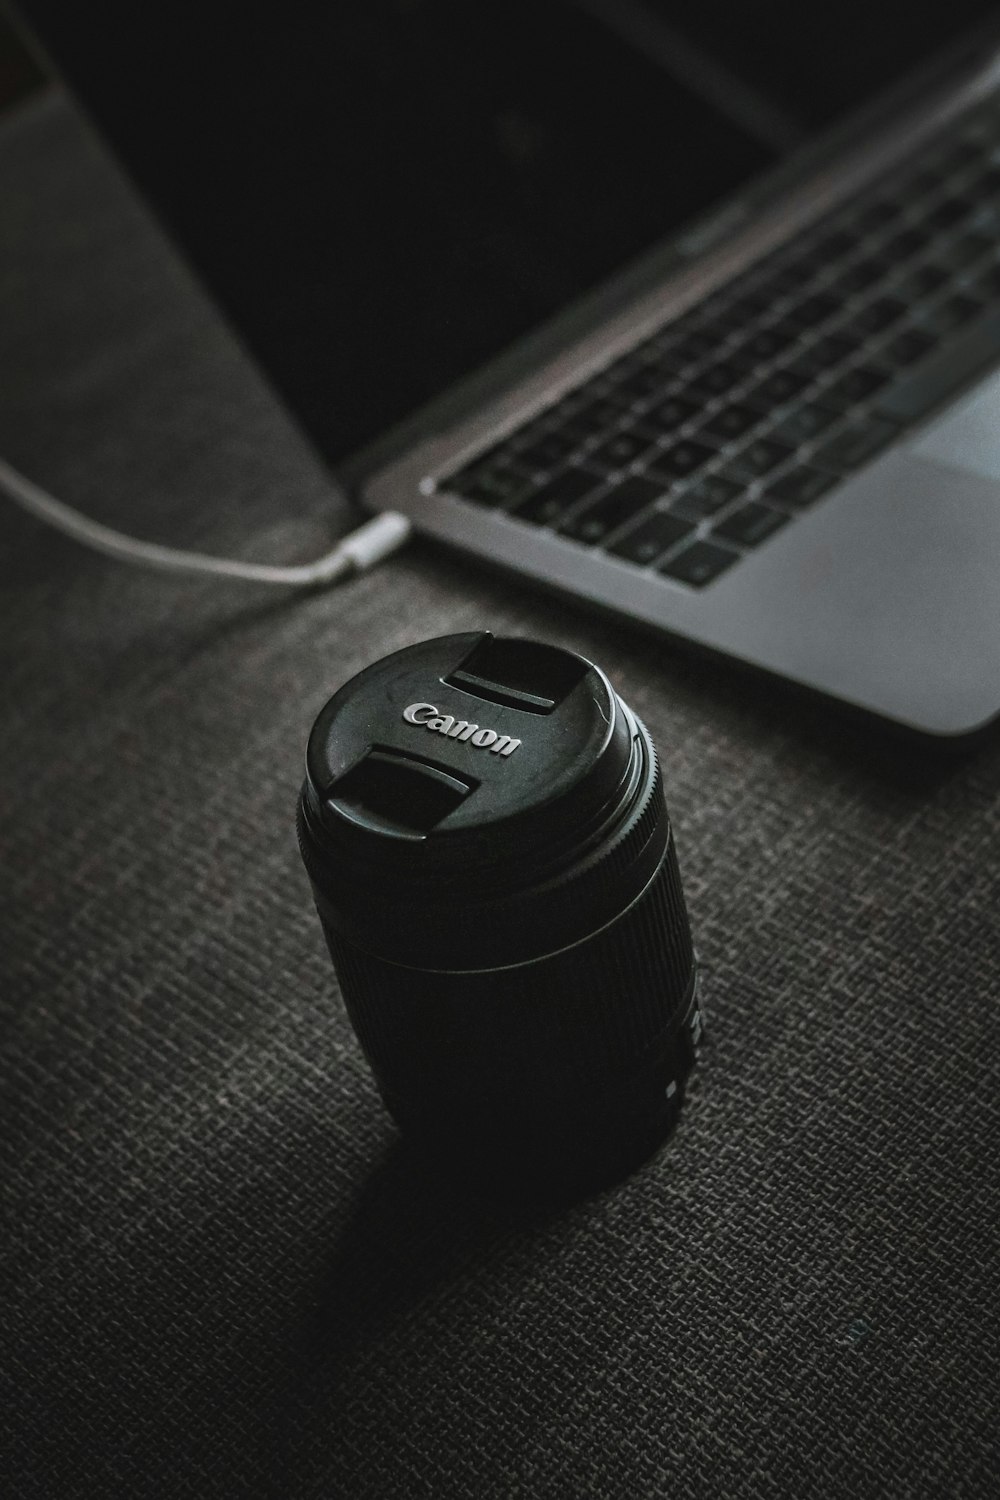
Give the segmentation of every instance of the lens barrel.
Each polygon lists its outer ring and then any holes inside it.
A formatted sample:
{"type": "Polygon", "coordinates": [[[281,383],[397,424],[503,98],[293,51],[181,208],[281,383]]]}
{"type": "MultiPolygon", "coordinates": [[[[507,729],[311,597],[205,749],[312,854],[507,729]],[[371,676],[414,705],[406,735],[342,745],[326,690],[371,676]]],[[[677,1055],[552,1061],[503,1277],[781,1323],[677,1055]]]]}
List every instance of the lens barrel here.
{"type": "Polygon", "coordinates": [[[300,847],[349,1015],[388,1108],[404,1132],[488,1181],[579,1184],[612,1180],[654,1150],[676,1120],[700,1032],[695,959],[657,758],[648,734],[597,667],[571,652],[537,642],[478,632],[425,641],[374,663],[340,689],[321,712],[310,736],[298,817],[300,847]]]}

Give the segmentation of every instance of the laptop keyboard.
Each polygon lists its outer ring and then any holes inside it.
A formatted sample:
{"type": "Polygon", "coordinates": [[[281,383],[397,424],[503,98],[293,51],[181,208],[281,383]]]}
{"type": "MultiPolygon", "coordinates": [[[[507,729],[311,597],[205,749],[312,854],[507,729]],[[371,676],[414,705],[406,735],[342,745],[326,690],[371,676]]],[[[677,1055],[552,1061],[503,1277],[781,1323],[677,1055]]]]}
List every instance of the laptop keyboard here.
{"type": "Polygon", "coordinates": [[[1000,356],[1000,115],[994,105],[971,116],[854,199],[630,350],[436,487],[475,505],[495,509],[527,527],[552,529],[564,538],[693,588],[703,588],[796,518],[1000,356]]]}

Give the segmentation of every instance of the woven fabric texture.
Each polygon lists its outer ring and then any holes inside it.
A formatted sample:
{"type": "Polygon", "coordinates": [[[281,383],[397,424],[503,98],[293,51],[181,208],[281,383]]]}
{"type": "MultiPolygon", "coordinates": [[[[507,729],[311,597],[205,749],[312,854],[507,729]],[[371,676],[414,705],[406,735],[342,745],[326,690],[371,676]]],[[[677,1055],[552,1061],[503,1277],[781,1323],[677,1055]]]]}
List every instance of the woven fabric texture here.
{"type": "MultiPolygon", "coordinates": [[[[81,551],[1,501],[0,739],[0,1494],[12,1500],[168,1497],[301,1500],[838,1496],[995,1496],[1000,1479],[1000,748],[915,775],[910,752],[873,755],[838,720],[664,645],[419,544],[348,588],[309,597],[141,573],[81,551]],[[600,662],[659,744],[710,1022],[699,1079],[668,1147],[617,1189],[555,1212],[514,1212],[454,1192],[400,1142],[378,1099],[339,1000],[292,829],[307,728],[332,689],[372,659],[427,635],[484,627],[560,642],[600,662]]],[[[0,453],[71,503],[149,537],[258,559],[305,560],[351,521],[346,505],[224,325],[58,92],[8,117],[0,136],[0,453]]]]}

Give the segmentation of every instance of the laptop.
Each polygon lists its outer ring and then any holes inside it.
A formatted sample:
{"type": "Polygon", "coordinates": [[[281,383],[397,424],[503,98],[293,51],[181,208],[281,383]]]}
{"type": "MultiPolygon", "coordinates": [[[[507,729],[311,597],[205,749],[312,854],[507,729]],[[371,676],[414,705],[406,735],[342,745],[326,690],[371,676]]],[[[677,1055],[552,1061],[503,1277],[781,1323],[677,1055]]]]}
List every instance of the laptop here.
{"type": "Polygon", "coordinates": [[[647,0],[387,1],[317,15],[252,12],[234,33],[210,5],[189,20],[174,7],[113,5],[99,36],[72,7],[23,0],[24,16],[342,482],[367,509],[403,511],[426,536],[670,637],[776,676],[939,743],[966,743],[1000,714],[1000,24],[993,5],[967,0],[911,7],[647,0]]]}

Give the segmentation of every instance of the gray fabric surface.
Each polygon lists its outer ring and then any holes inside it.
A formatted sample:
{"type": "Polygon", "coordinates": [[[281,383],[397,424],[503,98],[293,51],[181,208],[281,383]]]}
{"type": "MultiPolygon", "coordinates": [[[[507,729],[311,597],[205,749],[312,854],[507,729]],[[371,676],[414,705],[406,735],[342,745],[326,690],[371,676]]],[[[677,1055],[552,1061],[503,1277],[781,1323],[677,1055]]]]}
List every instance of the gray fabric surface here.
{"type": "MultiPolygon", "coordinates": [[[[804,718],[783,698],[421,545],[345,589],[306,599],[132,572],[79,550],[2,503],[0,1038],[0,1494],[6,1497],[325,1497],[965,1496],[997,1493],[1000,1353],[999,747],[925,778],[864,756],[833,718],[804,718]],[[520,1216],[456,1197],[397,1142],[342,1012],[292,833],[305,733],[330,690],[371,659],[424,635],[484,626],[562,642],[600,661],[659,742],[712,1025],[697,1088],[667,1149],[616,1190],[557,1213],[520,1216]]],[[[7,120],[0,134],[0,452],[66,499],[148,536],[274,560],[310,557],[349,518],[314,458],[68,107],[56,95],[7,120]]]]}

